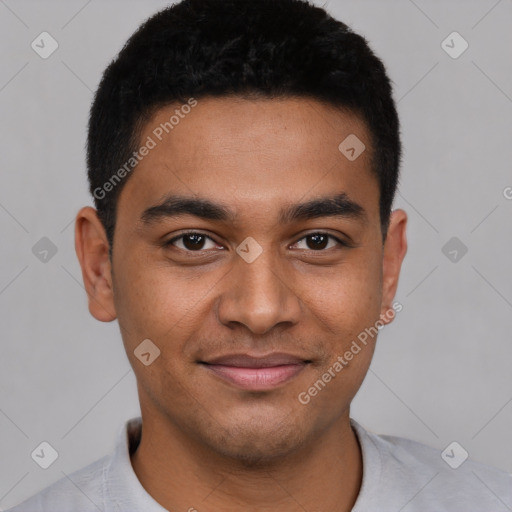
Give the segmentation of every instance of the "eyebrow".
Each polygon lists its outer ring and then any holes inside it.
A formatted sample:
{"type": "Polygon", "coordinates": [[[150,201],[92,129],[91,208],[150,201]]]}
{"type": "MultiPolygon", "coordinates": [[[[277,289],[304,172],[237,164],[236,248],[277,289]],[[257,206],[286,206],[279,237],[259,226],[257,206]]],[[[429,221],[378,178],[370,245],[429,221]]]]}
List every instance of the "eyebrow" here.
{"type": "MultiPolygon", "coordinates": [[[[221,221],[225,222],[234,221],[236,214],[228,207],[205,198],[199,198],[188,196],[169,194],[158,204],[145,209],[140,218],[144,226],[148,226],[161,220],[161,219],[189,215],[195,216],[206,220],[221,221]]],[[[279,216],[279,223],[291,223],[295,221],[306,220],[327,217],[337,217],[362,221],[367,221],[367,213],[363,207],[349,198],[345,192],[333,196],[317,198],[303,203],[291,204],[281,209],[279,216]]]]}

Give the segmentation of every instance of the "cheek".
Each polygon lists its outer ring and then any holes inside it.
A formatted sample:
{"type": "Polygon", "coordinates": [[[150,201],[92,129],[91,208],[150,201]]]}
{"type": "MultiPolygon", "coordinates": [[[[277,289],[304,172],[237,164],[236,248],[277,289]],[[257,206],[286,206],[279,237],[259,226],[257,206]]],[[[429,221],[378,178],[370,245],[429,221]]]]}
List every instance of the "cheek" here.
{"type": "Polygon", "coordinates": [[[303,278],[302,283],[304,302],[332,333],[339,333],[343,339],[351,335],[357,335],[360,330],[374,323],[379,319],[382,288],[381,270],[377,256],[370,252],[355,252],[341,264],[326,271],[326,269],[303,278]]]}
{"type": "Polygon", "coordinates": [[[120,325],[126,328],[126,333],[131,343],[135,343],[140,338],[158,338],[175,326],[179,327],[179,323],[193,307],[193,299],[189,298],[180,284],[172,278],[172,270],[168,266],[156,265],[140,258],[126,258],[120,263],[115,273],[120,277],[114,280],[114,297],[116,310],[120,325]]]}
{"type": "Polygon", "coordinates": [[[316,327],[323,332],[322,341],[327,356],[318,367],[309,387],[303,390],[306,394],[305,398],[311,397],[311,404],[320,411],[335,404],[342,406],[350,403],[362,383],[370,365],[373,355],[378,332],[376,323],[380,316],[381,280],[378,259],[371,255],[366,258],[362,256],[349,261],[334,272],[312,282],[308,292],[308,302],[313,308],[313,316],[316,327]]]}
{"type": "MultiPolygon", "coordinates": [[[[198,307],[198,298],[204,295],[195,291],[192,298],[189,288],[197,289],[192,285],[184,285],[179,279],[173,278],[173,272],[169,267],[141,261],[133,260],[122,263],[119,273],[122,278],[115,282],[116,309],[126,352],[139,384],[147,395],[151,395],[156,403],[167,394],[170,385],[180,387],[188,378],[189,364],[184,364],[188,358],[184,355],[190,335],[198,329],[198,318],[195,312],[198,307]],[[160,351],[158,357],[146,367],[137,356],[137,349],[145,339],[151,340],[160,351]]],[[[179,400],[179,392],[172,400],[179,400]]]]}
{"type": "Polygon", "coordinates": [[[176,375],[185,369],[184,362],[192,359],[191,351],[197,346],[191,341],[199,332],[219,327],[213,324],[211,310],[214,306],[212,301],[215,296],[215,285],[225,272],[207,272],[192,278],[189,272],[185,273],[163,261],[152,261],[144,255],[120,262],[118,275],[122,277],[115,284],[115,300],[119,323],[123,332],[123,341],[127,352],[133,354],[134,349],[145,339],[151,339],[160,349],[159,364],[176,375]]]}

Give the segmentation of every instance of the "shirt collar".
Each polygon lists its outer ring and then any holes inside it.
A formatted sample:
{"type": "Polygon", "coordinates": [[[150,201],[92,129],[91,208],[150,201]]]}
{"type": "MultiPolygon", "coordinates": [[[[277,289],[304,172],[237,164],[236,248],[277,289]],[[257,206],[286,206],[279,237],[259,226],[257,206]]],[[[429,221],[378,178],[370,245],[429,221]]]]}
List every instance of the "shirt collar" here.
{"type": "Polygon", "coordinates": [[[143,510],[147,512],[167,512],[164,508],[147,492],[138,479],[131,464],[130,454],[135,451],[141,439],[142,423],[142,417],[132,417],[122,425],[118,432],[115,451],[106,469],[105,481],[107,485],[105,491],[107,499],[107,512],[125,512],[129,510],[143,510]]]}
{"type": "Polygon", "coordinates": [[[358,496],[351,512],[365,512],[369,510],[377,510],[381,509],[378,502],[373,501],[379,494],[378,490],[381,482],[383,461],[381,453],[376,442],[377,436],[371,432],[367,431],[365,428],[352,418],[350,418],[350,423],[352,428],[355,433],[361,449],[363,472],[361,486],[358,496]]]}

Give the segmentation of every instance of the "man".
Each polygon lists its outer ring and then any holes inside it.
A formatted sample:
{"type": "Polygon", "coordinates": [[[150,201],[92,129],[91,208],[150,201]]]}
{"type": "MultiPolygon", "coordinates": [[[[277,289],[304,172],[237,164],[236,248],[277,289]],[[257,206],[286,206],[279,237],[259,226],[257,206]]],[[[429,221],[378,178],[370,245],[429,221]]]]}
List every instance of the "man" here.
{"type": "Polygon", "coordinates": [[[405,439],[370,433],[350,417],[350,405],[369,368],[379,328],[390,322],[401,305],[394,301],[401,265],[406,252],[406,212],[391,209],[397,183],[401,151],[398,119],[386,70],[362,37],[303,0],[185,0],[147,19],[104,73],[91,110],[87,158],[90,187],[97,208],[83,207],[76,217],[76,248],[93,317],[103,322],[118,320],[128,357],[137,378],[142,417],[130,419],[120,431],[116,452],[65,478],[15,508],[15,512],[154,511],[379,511],[504,511],[512,507],[512,475],[469,460],[455,470],[446,465],[437,450],[405,439]]]}

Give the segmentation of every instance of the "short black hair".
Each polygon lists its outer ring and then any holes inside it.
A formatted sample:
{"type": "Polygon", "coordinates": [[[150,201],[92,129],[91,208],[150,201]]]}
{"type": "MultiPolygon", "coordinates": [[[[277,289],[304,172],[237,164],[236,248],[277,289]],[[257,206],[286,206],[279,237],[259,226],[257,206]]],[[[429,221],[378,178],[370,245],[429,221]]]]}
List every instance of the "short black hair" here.
{"type": "Polygon", "coordinates": [[[345,24],[331,17],[325,10],[305,0],[184,0],[160,11],[146,20],[129,39],[117,56],[105,70],[90,109],[87,146],[87,166],[90,191],[110,245],[110,257],[112,253],[118,197],[136,163],[133,154],[139,147],[142,127],[158,109],[177,102],[185,104],[193,98],[237,96],[268,99],[298,97],[313,99],[357,114],[362,118],[370,133],[372,170],[378,180],[380,193],[379,206],[382,231],[385,240],[393,201],[398,182],[401,153],[399,121],[392,93],[391,84],[382,61],[373,53],[364,37],[355,33],[345,24]]]}

